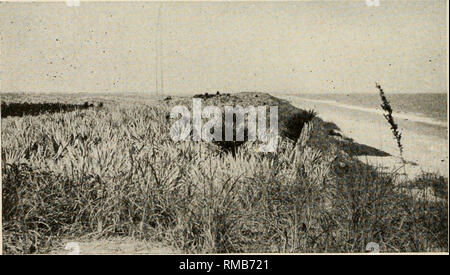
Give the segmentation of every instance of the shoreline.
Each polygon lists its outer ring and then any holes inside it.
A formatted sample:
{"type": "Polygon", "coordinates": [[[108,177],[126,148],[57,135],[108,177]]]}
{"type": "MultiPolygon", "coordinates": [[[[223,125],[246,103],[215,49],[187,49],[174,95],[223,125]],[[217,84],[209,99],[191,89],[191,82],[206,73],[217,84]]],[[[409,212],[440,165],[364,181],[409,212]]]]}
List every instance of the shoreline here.
{"type": "MultiPolygon", "coordinates": [[[[361,111],[375,114],[382,115],[384,114],[384,111],[378,109],[358,106],[342,103],[332,100],[302,98],[299,96],[303,101],[307,101],[332,105],[339,107],[348,109],[361,111]]],[[[431,118],[414,114],[412,113],[397,112],[394,117],[398,119],[409,120],[415,122],[428,124],[441,127],[448,128],[448,122],[441,121],[431,118]]]]}
{"type": "MultiPolygon", "coordinates": [[[[393,171],[402,166],[402,162],[400,161],[398,149],[388,124],[383,116],[383,112],[366,108],[355,106],[324,100],[305,99],[300,96],[284,95],[277,95],[282,99],[286,100],[296,107],[303,109],[313,109],[318,112],[318,116],[324,120],[334,122],[339,127],[342,134],[353,139],[357,142],[374,147],[391,154],[389,157],[369,156],[359,156],[358,159],[383,168],[384,169],[393,171]]],[[[404,170],[407,175],[413,177],[423,172],[435,172],[441,175],[448,177],[448,128],[438,124],[427,124],[422,121],[413,121],[401,114],[394,114],[394,118],[399,125],[402,135],[402,143],[404,147],[404,158],[409,164],[406,165],[404,170]]]]}

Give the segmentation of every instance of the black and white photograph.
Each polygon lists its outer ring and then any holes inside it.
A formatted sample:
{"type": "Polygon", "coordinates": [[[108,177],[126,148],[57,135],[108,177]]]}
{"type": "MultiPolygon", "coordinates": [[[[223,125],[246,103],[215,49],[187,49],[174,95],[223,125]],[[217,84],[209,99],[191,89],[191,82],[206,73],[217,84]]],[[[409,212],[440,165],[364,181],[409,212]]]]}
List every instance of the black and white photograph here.
{"type": "MultiPolygon", "coordinates": [[[[448,138],[449,65],[448,0],[410,1],[388,0],[286,1],[101,1],[66,0],[62,1],[0,1],[1,197],[1,255],[41,254],[50,255],[132,255],[401,254],[449,254],[448,208],[449,143],[448,138]]],[[[213,263],[192,261],[188,259],[176,265],[178,270],[251,269],[270,269],[270,262],[263,260],[213,263]]]]}

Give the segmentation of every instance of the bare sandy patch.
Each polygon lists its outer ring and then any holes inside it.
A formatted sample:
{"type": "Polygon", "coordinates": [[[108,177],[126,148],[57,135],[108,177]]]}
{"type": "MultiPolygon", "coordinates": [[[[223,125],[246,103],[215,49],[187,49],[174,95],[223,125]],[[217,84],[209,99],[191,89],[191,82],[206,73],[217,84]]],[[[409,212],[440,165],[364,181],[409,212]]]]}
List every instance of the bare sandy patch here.
{"type": "Polygon", "coordinates": [[[130,237],[114,237],[116,238],[111,238],[96,240],[86,240],[68,239],[63,241],[64,246],[55,250],[50,254],[88,255],[111,254],[179,254],[181,252],[174,248],[160,243],[148,241],[137,240],[130,237]]]}

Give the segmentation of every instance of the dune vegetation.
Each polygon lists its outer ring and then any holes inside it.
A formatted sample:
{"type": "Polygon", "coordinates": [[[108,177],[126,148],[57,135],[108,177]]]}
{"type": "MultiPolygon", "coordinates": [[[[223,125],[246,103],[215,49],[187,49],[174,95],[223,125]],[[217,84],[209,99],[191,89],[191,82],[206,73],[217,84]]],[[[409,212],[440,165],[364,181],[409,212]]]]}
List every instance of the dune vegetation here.
{"type": "Polygon", "coordinates": [[[378,243],[381,252],[411,252],[448,251],[448,180],[438,175],[426,174],[417,179],[401,180],[396,173],[386,173],[352,158],[366,148],[336,133],[337,125],[322,121],[314,111],[299,110],[287,103],[263,93],[244,93],[235,95],[217,95],[203,98],[203,105],[279,105],[280,115],[280,140],[276,153],[262,153],[258,151],[258,141],[244,142],[232,155],[213,143],[189,141],[175,142],[169,136],[170,121],[169,114],[172,106],[192,103],[192,97],[174,97],[151,104],[144,102],[106,102],[102,108],[79,108],[65,112],[47,113],[1,118],[3,254],[48,253],[65,245],[61,240],[81,238],[95,240],[117,237],[154,241],[186,253],[245,253],[358,252],[366,252],[368,243],[378,243]],[[433,186],[441,200],[431,201],[419,191],[433,186]]]}

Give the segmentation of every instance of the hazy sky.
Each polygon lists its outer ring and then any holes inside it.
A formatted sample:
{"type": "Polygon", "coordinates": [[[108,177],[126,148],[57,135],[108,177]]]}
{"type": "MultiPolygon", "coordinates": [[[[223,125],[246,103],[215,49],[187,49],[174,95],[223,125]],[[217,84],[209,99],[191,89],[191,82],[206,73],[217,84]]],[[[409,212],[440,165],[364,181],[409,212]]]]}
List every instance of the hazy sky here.
{"type": "MultiPolygon", "coordinates": [[[[446,1],[380,1],[380,7],[368,7],[364,1],[227,3],[221,2],[174,2],[161,4],[161,19],[163,43],[164,88],[167,93],[188,93],[220,90],[229,91],[299,92],[308,93],[322,92],[355,93],[375,92],[374,82],[378,82],[389,92],[447,92],[448,46],[446,1]]],[[[64,3],[0,3],[1,50],[1,92],[143,92],[150,93],[155,91],[155,49],[157,34],[157,17],[159,4],[150,2],[113,2],[81,3],[80,7],[69,7],[64,3]]]]}

